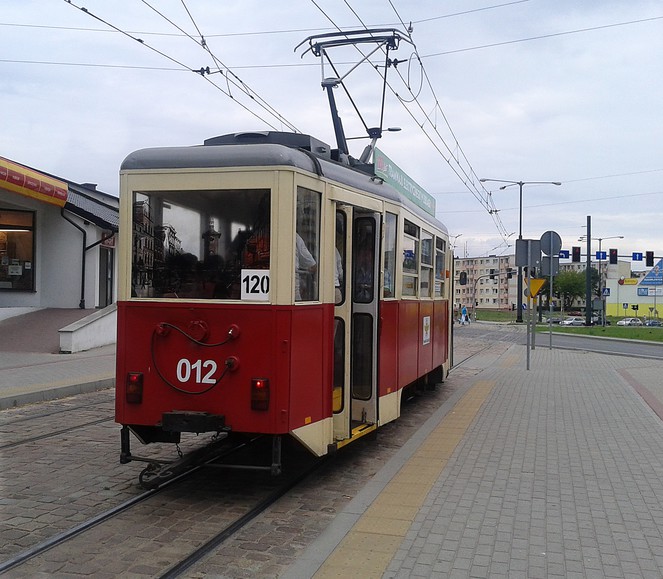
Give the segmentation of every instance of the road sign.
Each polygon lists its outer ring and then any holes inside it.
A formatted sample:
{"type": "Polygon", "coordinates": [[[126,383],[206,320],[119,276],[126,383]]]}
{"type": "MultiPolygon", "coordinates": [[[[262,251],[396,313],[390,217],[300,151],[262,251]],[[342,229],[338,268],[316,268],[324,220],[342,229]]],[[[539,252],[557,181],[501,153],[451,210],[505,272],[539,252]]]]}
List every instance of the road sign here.
{"type": "Polygon", "coordinates": [[[531,297],[536,297],[544,284],[546,280],[537,278],[531,278],[528,283],[529,287],[529,290],[531,297]]]}
{"type": "Polygon", "coordinates": [[[625,311],[628,307],[630,305],[626,302],[625,301],[622,305],[622,306],[625,311]]]}
{"type": "Polygon", "coordinates": [[[610,288],[608,287],[604,288],[603,287],[602,293],[603,297],[609,297],[610,295],[610,288]]]}
{"type": "Polygon", "coordinates": [[[642,261],[643,259],[643,254],[640,252],[633,252],[632,255],[632,260],[635,261],[642,261]]]}
{"type": "Polygon", "coordinates": [[[597,251],[596,254],[596,259],[599,260],[606,260],[607,256],[607,252],[603,251],[597,251]]]}
{"type": "Polygon", "coordinates": [[[559,258],[568,259],[569,257],[569,250],[560,250],[559,254],[559,258]]]}
{"type": "Polygon", "coordinates": [[[554,231],[547,231],[540,237],[541,246],[541,250],[544,255],[556,255],[560,252],[562,243],[560,235],[554,231]]]}

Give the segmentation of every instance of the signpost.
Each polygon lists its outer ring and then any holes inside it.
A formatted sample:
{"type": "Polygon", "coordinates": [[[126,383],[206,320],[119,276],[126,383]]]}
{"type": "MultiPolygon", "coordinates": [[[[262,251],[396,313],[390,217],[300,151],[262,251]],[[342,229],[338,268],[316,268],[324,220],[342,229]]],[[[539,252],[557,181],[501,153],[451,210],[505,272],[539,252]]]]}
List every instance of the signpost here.
{"type": "Polygon", "coordinates": [[[544,258],[549,264],[549,270],[546,272],[549,276],[549,281],[550,291],[548,324],[549,326],[549,349],[552,349],[552,319],[553,311],[552,307],[553,283],[554,275],[557,275],[559,270],[559,259],[562,243],[560,235],[554,231],[546,231],[541,238],[541,244],[542,252],[548,257],[544,258]]]}

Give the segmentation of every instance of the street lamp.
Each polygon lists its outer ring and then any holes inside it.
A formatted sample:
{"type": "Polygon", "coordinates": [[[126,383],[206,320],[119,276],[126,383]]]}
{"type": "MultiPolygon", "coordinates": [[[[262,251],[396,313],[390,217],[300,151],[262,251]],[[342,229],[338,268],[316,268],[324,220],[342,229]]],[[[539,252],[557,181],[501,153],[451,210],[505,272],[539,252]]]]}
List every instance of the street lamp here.
{"type": "MultiPolygon", "coordinates": [[[[510,186],[519,185],[519,235],[518,239],[522,241],[522,219],[523,201],[522,203],[523,186],[533,184],[550,184],[560,186],[561,182],[522,181],[517,181],[494,179],[480,179],[481,183],[490,182],[507,183],[498,189],[503,190],[510,186]]],[[[517,312],[516,321],[520,323],[523,321],[522,315],[523,291],[522,266],[518,266],[517,293],[517,312]]]]}
{"type": "Polygon", "coordinates": [[[587,235],[582,235],[578,240],[579,241],[588,241],[588,252],[591,253],[591,241],[595,240],[598,241],[598,253],[597,255],[599,279],[598,288],[599,299],[601,299],[603,305],[602,318],[602,326],[605,326],[605,301],[603,294],[603,284],[602,261],[602,241],[612,239],[624,239],[623,235],[596,238],[592,237],[589,241],[588,240],[587,235]]]}

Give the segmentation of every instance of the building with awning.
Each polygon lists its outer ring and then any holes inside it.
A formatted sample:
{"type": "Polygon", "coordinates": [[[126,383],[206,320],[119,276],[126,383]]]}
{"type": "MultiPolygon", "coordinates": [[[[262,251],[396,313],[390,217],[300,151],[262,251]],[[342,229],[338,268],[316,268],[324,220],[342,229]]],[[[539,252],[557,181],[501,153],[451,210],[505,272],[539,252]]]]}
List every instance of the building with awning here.
{"type": "Polygon", "coordinates": [[[0,156],[0,308],[102,308],[113,303],[116,289],[117,262],[115,252],[115,235],[118,229],[118,198],[97,190],[96,185],[88,183],[77,183],[39,171],[0,156]]]}

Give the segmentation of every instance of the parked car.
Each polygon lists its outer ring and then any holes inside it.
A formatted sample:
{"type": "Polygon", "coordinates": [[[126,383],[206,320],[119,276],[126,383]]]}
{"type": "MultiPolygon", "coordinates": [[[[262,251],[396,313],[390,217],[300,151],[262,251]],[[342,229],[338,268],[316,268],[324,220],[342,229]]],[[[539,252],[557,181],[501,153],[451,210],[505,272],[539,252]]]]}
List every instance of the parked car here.
{"type": "Polygon", "coordinates": [[[574,316],[564,318],[560,323],[560,326],[584,326],[585,322],[584,318],[575,316],[574,316]]]}
{"type": "Polygon", "coordinates": [[[622,318],[624,319],[618,321],[617,324],[619,326],[642,326],[643,322],[638,318],[622,318]]]}
{"type": "Polygon", "coordinates": [[[655,327],[661,327],[662,325],[661,321],[657,319],[652,319],[654,320],[650,320],[646,321],[644,325],[646,326],[655,327]]]}

